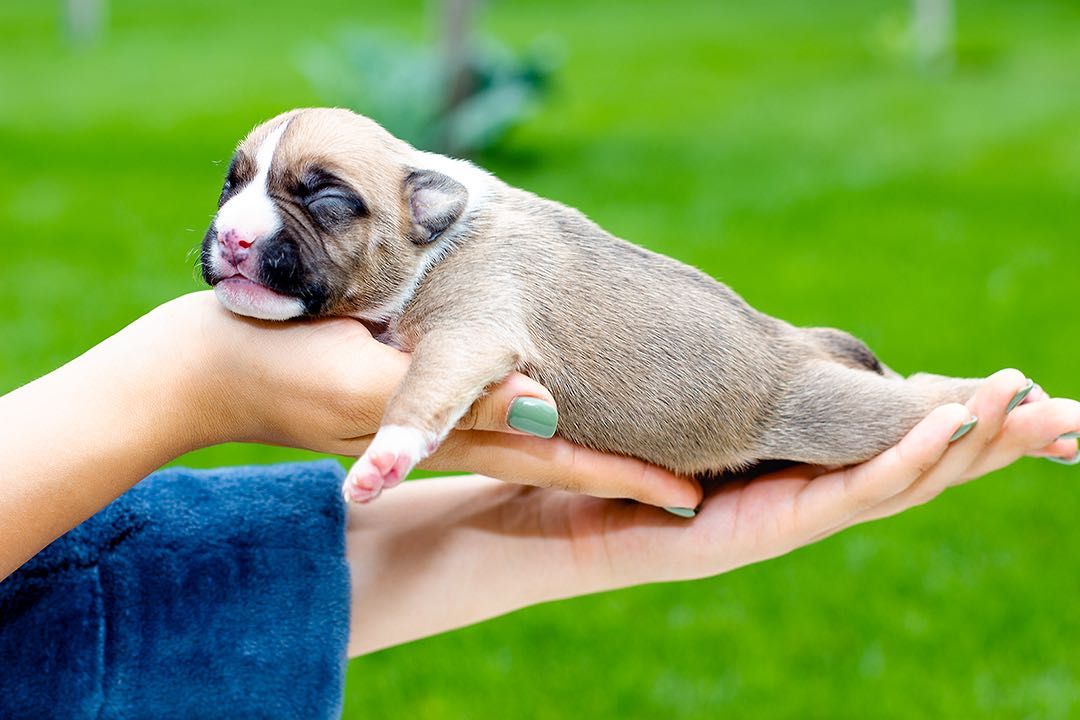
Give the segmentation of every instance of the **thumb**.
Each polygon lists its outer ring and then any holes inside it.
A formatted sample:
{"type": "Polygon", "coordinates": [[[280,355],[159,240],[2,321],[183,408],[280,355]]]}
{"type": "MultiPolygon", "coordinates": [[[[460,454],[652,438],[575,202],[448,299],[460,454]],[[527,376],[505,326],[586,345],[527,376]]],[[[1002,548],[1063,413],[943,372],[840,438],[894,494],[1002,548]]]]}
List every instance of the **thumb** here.
{"type": "Polygon", "coordinates": [[[482,430],[531,435],[544,438],[552,438],[558,426],[558,413],[554,399],[545,387],[523,374],[513,373],[475,402],[457,424],[457,430],[482,430]]]}

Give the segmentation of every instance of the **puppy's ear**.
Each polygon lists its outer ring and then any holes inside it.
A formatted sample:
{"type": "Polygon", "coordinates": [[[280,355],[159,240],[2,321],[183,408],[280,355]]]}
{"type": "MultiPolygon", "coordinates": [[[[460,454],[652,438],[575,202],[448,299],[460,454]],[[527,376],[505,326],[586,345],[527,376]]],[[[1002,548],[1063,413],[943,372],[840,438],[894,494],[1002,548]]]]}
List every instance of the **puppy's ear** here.
{"type": "Polygon", "coordinates": [[[417,169],[409,172],[405,180],[405,197],[411,217],[410,239],[415,243],[421,245],[429,243],[439,238],[460,218],[465,209],[468,196],[465,186],[445,174],[433,170],[417,169]]]}

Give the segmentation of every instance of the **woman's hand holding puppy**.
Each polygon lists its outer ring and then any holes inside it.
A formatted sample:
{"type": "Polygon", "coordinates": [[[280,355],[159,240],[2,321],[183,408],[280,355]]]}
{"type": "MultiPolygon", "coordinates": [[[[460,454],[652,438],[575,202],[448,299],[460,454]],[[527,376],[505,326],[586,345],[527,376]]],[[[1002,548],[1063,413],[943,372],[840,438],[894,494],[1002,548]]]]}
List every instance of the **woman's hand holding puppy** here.
{"type": "MultiPolygon", "coordinates": [[[[221,307],[210,292],[181,297],[155,312],[177,312],[195,344],[203,345],[206,365],[200,376],[201,425],[206,430],[199,444],[246,441],[290,446],[355,457],[361,455],[378,429],[386,402],[408,369],[409,356],[374,340],[364,325],[355,320],[339,319],[279,323],[259,321],[235,315],[221,307]]],[[[555,431],[557,412],[548,390],[523,375],[513,374],[473,406],[436,453],[420,465],[429,470],[479,473],[522,484],[567,489],[601,497],[628,498],[659,506],[696,507],[702,496],[698,484],[633,459],[604,455],[549,436],[555,431]],[[531,435],[513,428],[511,424],[531,431],[531,435]]]]}
{"type": "Polygon", "coordinates": [[[961,484],[1032,454],[1070,462],[1078,457],[1076,434],[1080,427],[1080,402],[1054,398],[1005,411],[1025,379],[1017,371],[1004,371],[993,376],[967,406],[951,405],[937,409],[891,450],[859,466],[834,471],[802,465],[710,491],[693,519],[683,519],[644,505],[516,486],[477,476],[411,482],[369,505],[351,505],[348,545],[353,572],[351,655],[361,654],[472,623],[533,604],[639,584],[706,577],[778,556],[825,538],[854,525],[893,515],[929,501],[950,486],[961,484]],[[958,440],[950,440],[974,415],[979,421],[958,440]]]}

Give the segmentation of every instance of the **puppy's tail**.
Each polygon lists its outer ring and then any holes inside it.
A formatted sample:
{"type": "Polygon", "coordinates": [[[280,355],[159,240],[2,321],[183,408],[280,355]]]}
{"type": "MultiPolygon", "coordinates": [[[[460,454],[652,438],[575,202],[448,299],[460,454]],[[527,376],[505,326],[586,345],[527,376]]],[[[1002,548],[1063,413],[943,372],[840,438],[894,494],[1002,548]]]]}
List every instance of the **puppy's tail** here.
{"type": "Polygon", "coordinates": [[[884,365],[864,342],[850,334],[833,328],[816,327],[803,329],[805,335],[819,350],[824,357],[854,369],[864,369],[882,376],[897,378],[901,376],[884,365]]]}

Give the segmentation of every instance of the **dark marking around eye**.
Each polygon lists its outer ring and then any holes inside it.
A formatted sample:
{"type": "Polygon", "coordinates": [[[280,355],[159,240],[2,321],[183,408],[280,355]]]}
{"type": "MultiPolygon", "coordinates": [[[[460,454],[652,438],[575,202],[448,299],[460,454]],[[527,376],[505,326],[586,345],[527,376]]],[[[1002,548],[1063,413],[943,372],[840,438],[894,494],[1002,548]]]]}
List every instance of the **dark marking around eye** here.
{"type": "Polygon", "coordinates": [[[296,194],[301,196],[309,195],[327,187],[331,187],[335,186],[344,187],[344,183],[335,175],[319,168],[311,168],[303,173],[296,185],[296,194]]]}
{"type": "Polygon", "coordinates": [[[254,174],[253,162],[247,156],[239,152],[231,159],[219,200],[219,208],[230,197],[244,185],[251,180],[254,174]]]}
{"type": "Polygon", "coordinates": [[[368,209],[360,195],[334,175],[321,169],[316,168],[306,171],[296,183],[293,191],[298,203],[316,223],[325,229],[334,229],[344,226],[356,218],[368,216],[368,209]]]}

